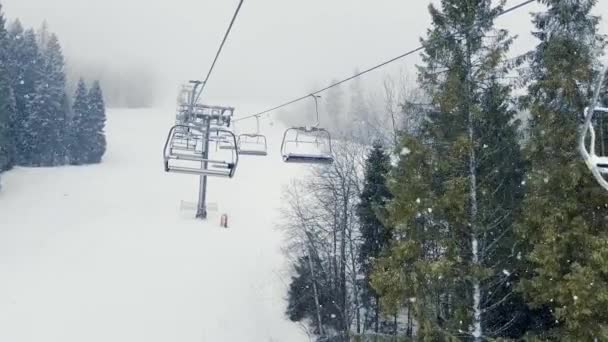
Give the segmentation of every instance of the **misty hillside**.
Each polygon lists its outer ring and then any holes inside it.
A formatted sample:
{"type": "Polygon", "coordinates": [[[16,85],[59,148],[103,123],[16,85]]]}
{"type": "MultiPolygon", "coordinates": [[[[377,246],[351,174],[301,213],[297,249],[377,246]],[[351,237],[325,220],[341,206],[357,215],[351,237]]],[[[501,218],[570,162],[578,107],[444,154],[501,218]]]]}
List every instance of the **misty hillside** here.
{"type": "Polygon", "coordinates": [[[81,78],[88,80],[99,80],[105,92],[105,98],[107,106],[111,108],[148,108],[160,104],[159,97],[161,95],[159,87],[159,76],[157,72],[137,65],[110,67],[92,63],[81,63],[76,59],[72,59],[68,57],[67,75],[68,79],[68,88],[72,94],[76,87],[77,81],[81,78]]]}
{"type": "Polygon", "coordinates": [[[608,341],[608,107],[608,39],[608,0],[384,0],[380,1],[180,0],[165,2],[142,0],[0,0],[0,342],[165,342],[292,342],[533,342],[608,341]]]}

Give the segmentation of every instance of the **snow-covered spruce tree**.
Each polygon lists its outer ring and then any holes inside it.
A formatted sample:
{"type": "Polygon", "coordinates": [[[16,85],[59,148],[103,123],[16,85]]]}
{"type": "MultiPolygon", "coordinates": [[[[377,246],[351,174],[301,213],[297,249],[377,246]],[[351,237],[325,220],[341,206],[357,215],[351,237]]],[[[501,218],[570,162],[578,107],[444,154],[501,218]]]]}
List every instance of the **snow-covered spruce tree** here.
{"type": "Polygon", "coordinates": [[[8,170],[14,165],[15,149],[13,134],[11,128],[10,119],[15,110],[15,103],[13,94],[7,74],[1,64],[0,67],[0,172],[8,170]]]}
{"type": "Polygon", "coordinates": [[[0,172],[10,169],[14,163],[14,159],[15,147],[12,133],[10,120],[13,115],[14,109],[14,98],[10,80],[7,70],[7,63],[8,49],[7,51],[8,35],[5,26],[6,22],[0,4],[0,172]]]}
{"type": "Polygon", "coordinates": [[[94,81],[88,95],[88,115],[84,116],[82,122],[82,126],[85,132],[90,133],[88,137],[89,141],[86,145],[88,149],[84,154],[86,163],[100,163],[106,150],[106,141],[104,129],[105,129],[106,115],[105,105],[102,91],[99,81],[94,81]]]}
{"type": "Polygon", "coordinates": [[[597,0],[542,0],[548,10],[534,14],[535,35],[539,43],[533,52],[528,93],[525,103],[531,114],[529,142],[525,152],[530,165],[526,178],[527,185],[523,216],[519,222],[518,231],[522,243],[527,246],[526,258],[530,265],[521,287],[528,301],[536,307],[550,307],[554,317],[555,328],[544,334],[537,334],[543,339],[570,341],[608,341],[608,234],[606,218],[608,214],[608,194],[598,186],[580,158],[577,149],[577,135],[583,111],[590,101],[590,87],[596,74],[594,68],[599,51],[605,47],[604,38],[598,34],[599,18],[590,14],[597,0]]]}
{"type": "Polygon", "coordinates": [[[66,105],[64,63],[63,57],[57,37],[53,35],[40,58],[41,62],[41,69],[38,82],[36,83],[34,96],[26,107],[26,123],[33,131],[31,143],[33,148],[32,166],[56,166],[64,163],[66,154],[64,136],[67,112],[66,105]]]}
{"type": "Polygon", "coordinates": [[[15,111],[11,121],[11,129],[14,133],[14,141],[16,148],[16,163],[25,166],[32,165],[34,161],[35,151],[35,138],[39,124],[35,119],[35,114],[32,110],[32,103],[35,97],[36,87],[40,78],[42,63],[36,43],[36,37],[33,30],[24,31],[20,23],[16,21],[9,27],[8,64],[7,68],[11,81],[15,99],[15,111]]]}
{"type": "Polygon", "coordinates": [[[431,341],[451,340],[455,338],[478,341],[491,337],[509,336],[517,333],[510,330],[514,322],[522,317],[524,309],[511,285],[516,248],[512,224],[521,196],[522,163],[518,145],[517,122],[513,121],[514,113],[510,108],[511,88],[500,81],[508,70],[503,61],[512,41],[507,31],[494,29],[493,19],[502,9],[504,2],[493,8],[491,0],[442,0],[440,7],[430,6],[432,25],[425,40],[424,64],[419,67],[419,83],[430,100],[432,108],[418,136],[405,136],[402,140],[403,152],[389,184],[394,198],[389,206],[389,225],[394,228],[394,240],[390,253],[377,263],[372,283],[382,296],[382,301],[389,312],[396,312],[400,307],[409,306],[418,324],[418,337],[431,341]]]}
{"type": "Polygon", "coordinates": [[[390,169],[390,157],[379,143],[375,143],[366,160],[365,167],[365,176],[360,202],[357,208],[357,213],[359,220],[361,240],[362,240],[359,253],[359,259],[364,277],[361,296],[362,300],[362,305],[365,310],[364,330],[377,333],[382,332],[379,298],[379,294],[371,287],[371,276],[373,263],[387,246],[390,239],[390,232],[378,216],[385,216],[381,212],[391,195],[386,183],[386,178],[390,169]]]}
{"type": "Polygon", "coordinates": [[[43,72],[41,82],[41,86],[43,90],[43,97],[48,95],[48,102],[45,103],[46,107],[46,111],[50,116],[51,125],[49,128],[51,146],[48,152],[50,165],[64,165],[67,161],[67,154],[66,141],[68,118],[68,107],[66,89],[65,63],[59,40],[55,34],[51,34],[49,38],[43,40],[47,43],[43,50],[43,72]]]}
{"type": "Polygon", "coordinates": [[[85,81],[81,78],[78,82],[74,97],[74,101],[72,107],[72,117],[69,126],[69,132],[67,138],[67,146],[70,163],[73,165],[79,165],[83,163],[86,155],[87,145],[90,139],[89,136],[93,132],[86,131],[83,125],[84,120],[89,114],[90,109],[88,91],[85,81]]]}

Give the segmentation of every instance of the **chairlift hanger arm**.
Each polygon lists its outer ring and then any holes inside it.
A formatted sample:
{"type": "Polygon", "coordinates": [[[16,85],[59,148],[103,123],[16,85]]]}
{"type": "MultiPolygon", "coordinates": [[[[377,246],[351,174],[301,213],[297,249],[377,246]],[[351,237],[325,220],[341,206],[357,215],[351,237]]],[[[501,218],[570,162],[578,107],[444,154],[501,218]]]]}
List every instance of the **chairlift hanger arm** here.
{"type": "Polygon", "coordinates": [[[312,126],[315,128],[316,128],[320,125],[320,121],[318,103],[318,99],[322,97],[319,95],[312,94],[309,96],[312,96],[315,102],[316,118],[316,123],[312,126]]]}
{"type": "Polygon", "coordinates": [[[608,113],[608,108],[598,107],[599,100],[601,91],[608,68],[607,65],[602,71],[600,75],[594,91],[593,98],[589,107],[585,109],[585,120],[580,130],[579,143],[579,150],[587,166],[600,186],[606,190],[608,190],[608,183],[599,168],[600,167],[599,162],[601,159],[607,157],[598,157],[595,153],[595,132],[592,121],[595,112],[608,113]],[[591,139],[589,152],[585,143],[588,133],[591,139]]]}

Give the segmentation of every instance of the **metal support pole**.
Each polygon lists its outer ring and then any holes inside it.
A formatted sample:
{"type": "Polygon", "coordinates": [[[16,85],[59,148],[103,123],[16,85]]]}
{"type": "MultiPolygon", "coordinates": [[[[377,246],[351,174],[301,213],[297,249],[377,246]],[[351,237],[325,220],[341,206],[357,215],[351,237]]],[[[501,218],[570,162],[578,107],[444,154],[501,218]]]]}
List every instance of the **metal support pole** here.
{"type": "MultiPolygon", "coordinates": [[[[200,176],[199,193],[199,202],[198,204],[196,218],[203,219],[207,218],[206,198],[207,186],[207,175],[202,175],[204,176],[200,176]]],[[[205,138],[203,154],[203,158],[208,161],[209,155],[209,150],[210,128],[210,121],[211,120],[207,119],[205,125],[205,138]]],[[[203,165],[204,170],[208,170],[208,162],[204,160],[203,165]]]]}

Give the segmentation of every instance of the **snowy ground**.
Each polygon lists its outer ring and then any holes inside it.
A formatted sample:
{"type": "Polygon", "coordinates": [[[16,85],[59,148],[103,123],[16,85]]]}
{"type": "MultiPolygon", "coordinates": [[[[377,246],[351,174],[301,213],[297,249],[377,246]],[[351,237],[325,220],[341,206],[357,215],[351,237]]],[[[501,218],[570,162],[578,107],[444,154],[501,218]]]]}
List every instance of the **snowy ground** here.
{"type": "Polygon", "coordinates": [[[285,262],[280,250],[283,235],[276,227],[282,186],[303,171],[301,167],[282,164],[279,157],[280,129],[274,126],[269,137],[271,152],[268,157],[243,157],[235,178],[231,180],[211,179],[209,201],[219,203],[219,213],[229,214],[230,226],[228,230],[219,228],[219,218],[217,214],[204,224],[178,209],[181,200],[194,201],[197,194],[197,177],[164,173],[162,167],[162,146],[172,118],[171,111],[149,110],[130,111],[119,110],[108,113],[108,152],[102,165],[48,169],[18,169],[3,175],[3,190],[0,194],[0,341],[15,342],[114,342],[287,341],[307,341],[299,327],[284,318],[287,275],[285,262]]]}

